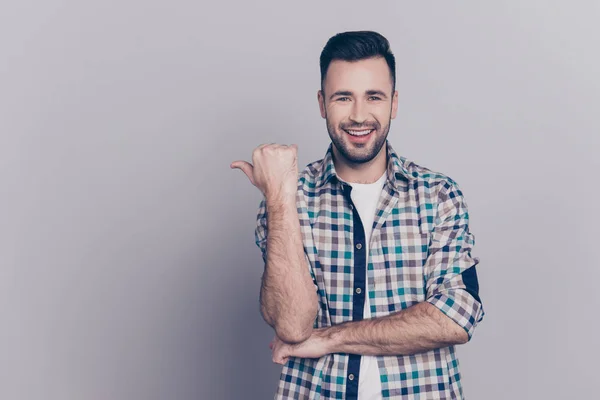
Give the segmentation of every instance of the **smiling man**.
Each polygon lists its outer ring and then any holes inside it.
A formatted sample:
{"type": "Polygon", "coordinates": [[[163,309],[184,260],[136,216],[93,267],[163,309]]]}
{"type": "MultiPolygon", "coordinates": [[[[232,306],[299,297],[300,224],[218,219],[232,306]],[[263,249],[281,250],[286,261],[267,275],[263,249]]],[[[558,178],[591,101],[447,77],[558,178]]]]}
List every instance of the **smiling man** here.
{"type": "Polygon", "coordinates": [[[342,32],[329,39],[321,54],[321,88],[317,94],[321,116],[325,119],[331,142],[323,159],[311,163],[298,175],[296,146],[269,144],[259,146],[253,153],[254,166],[244,161],[232,162],[232,168],[240,168],[265,196],[259,207],[255,237],[266,265],[260,294],[261,314],[277,335],[270,344],[273,361],[283,365],[276,399],[449,399],[464,398],[455,346],[468,342],[484,313],[478,290],[476,269],[479,259],[471,256],[475,236],[470,232],[467,205],[458,184],[448,176],[428,169],[396,153],[387,138],[391,121],[397,114],[398,93],[395,89],[395,61],[387,40],[375,31],[342,32]]]}

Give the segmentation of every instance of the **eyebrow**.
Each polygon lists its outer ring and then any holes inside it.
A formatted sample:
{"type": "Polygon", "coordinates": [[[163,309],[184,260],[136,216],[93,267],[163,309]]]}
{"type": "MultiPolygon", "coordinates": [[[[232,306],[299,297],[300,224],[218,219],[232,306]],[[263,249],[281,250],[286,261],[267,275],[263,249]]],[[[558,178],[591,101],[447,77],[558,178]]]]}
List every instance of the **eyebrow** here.
{"type": "MultiPolygon", "coordinates": [[[[330,100],[334,98],[336,96],[352,96],[353,92],[345,90],[339,90],[341,91],[337,91],[330,96],[330,100]]],[[[364,93],[370,96],[374,95],[378,95],[382,97],[387,99],[387,96],[383,91],[379,90],[368,90],[364,93]]]]}

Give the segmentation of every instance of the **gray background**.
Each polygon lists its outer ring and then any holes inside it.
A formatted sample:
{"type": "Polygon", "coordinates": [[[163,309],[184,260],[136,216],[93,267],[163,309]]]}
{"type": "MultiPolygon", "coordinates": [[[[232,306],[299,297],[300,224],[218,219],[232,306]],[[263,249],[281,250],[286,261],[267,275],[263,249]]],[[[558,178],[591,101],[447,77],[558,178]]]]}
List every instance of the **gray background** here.
{"type": "Polygon", "coordinates": [[[231,161],[251,158],[252,150],[262,143],[298,144],[300,167],[323,156],[330,140],[318,110],[319,54],[329,36],[344,30],[377,29],[389,39],[398,62],[399,111],[388,137],[399,153],[426,167],[448,174],[461,185],[470,209],[485,317],[470,343],[458,348],[466,397],[473,399],[544,399],[589,398],[595,393],[598,352],[598,262],[593,240],[598,238],[598,171],[600,88],[600,7],[597,2],[514,1],[483,5],[478,2],[324,2],[284,5],[277,1],[203,4],[191,1],[36,1],[2,2],[0,16],[0,398],[9,400],[42,399],[269,399],[274,395],[281,366],[272,363],[268,344],[274,333],[260,318],[258,303],[262,261],[254,240],[255,215],[262,195],[239,170],[229,169],[231,161]]]}

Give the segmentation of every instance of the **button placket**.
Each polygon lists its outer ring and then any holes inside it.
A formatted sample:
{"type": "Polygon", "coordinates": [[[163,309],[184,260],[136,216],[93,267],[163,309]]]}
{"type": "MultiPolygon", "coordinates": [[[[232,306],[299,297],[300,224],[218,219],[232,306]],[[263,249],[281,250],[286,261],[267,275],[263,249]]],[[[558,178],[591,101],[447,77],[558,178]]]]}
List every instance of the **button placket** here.
{"type": "MultiPolygon", "coordinates": [[[[363,289],[365,282],[365,254],[363,245],[365,242],[364,228],[362,226],[362,222],[355,206],[352,201],[351,194],[352,187],[349,185],[342,185],[344,195],[346,203],[351,211],[350,213],[353,223],[352,231],[354,243],[350,245],[354,247],[354,268],[352,280],[355,286],[354,291],[356,294],[352,300],[352,313],[350,320],[363,320],[364,296],[363,289]]],[[[348,360],[348,367],[347,374],[348,384],[346,390],[346,398],[357,398],[358,384],[358,380],[361,356],[356,354],[350,354],[348,360]]]]}

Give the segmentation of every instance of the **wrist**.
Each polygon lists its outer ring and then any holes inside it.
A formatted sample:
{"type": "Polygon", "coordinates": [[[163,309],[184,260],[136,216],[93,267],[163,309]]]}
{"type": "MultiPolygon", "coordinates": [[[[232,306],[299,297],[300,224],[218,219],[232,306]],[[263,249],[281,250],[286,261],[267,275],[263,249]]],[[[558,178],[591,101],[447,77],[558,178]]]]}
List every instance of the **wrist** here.
{"type": "Polygon", "coordinates": [[[265,199],[267,208],[286,208],[291,207],[296,208],[296,193],[277,193],[273,194],[265,195],[265,199]]]}

